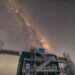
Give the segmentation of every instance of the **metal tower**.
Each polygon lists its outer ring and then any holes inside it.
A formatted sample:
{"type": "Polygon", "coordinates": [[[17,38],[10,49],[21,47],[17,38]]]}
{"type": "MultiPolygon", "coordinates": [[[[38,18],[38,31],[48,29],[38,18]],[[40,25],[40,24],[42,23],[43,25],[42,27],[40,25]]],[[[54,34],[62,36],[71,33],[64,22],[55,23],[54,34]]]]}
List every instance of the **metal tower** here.
{"type": "Polygon", "coordinates": [[[51,54],[47,54],[45,53],[45,49],[41,48],[38,49],[30,49],[29,52],[21,51],[6,50],[0,49],[0,54],[7,54],[20,56],[17,70],[17,75],[75,75],[75,70],[74,72],[75,68],[75,67],[73,63],[69,57],[66,56],[70,56],[69,55],[65,56],[67,55],[65,53],[64,57],[59,57],[55,55],[51,54]]]}

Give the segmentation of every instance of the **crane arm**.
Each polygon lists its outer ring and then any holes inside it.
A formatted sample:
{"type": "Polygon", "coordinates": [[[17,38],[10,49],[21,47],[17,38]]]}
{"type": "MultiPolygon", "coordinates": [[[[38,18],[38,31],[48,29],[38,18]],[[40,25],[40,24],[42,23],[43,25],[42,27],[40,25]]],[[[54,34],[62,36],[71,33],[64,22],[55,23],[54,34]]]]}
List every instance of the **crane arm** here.
{"type": "Polygon", "coordinates": [[[19,56],[19,51],[9,50],[4,49],[0,49],[0,54],[2,54],[13,55],[19,56]]]}

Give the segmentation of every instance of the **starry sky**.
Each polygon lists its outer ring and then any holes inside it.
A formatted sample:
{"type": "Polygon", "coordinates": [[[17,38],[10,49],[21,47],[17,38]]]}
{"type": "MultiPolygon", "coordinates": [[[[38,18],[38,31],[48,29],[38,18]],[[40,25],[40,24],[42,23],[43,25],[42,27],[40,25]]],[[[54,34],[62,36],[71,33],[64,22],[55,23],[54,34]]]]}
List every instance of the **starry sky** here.
{"type": "Polygon", "coordinates": [[[75,50],[75,39],[74,41],[75,35],[75,24],[74,26],[75,22],[74,20],[75,18],[75,3],[74,5],[75,1],[74,0],[70,1],[72,0],[18,0],[20,4],[21,4],[23,9],[26,9],[27,12],[29,12],[30,18],[29,16],[31,24],[38,28],[50,41],[54,47],[55,48],[59,50],[69,52],[73,59],[74,59],[74,55],[75,51],[74,48],[75,50]]]}
{"type": "MultiPolygon", "coordinates": [[[[28,22],[32,25],[43,34],[44,34],[52,44],[54,48],[60,51],[65,51],[69,52],[70,55],[73,61],[75,62],[75,58],[74,60],[75,54],[74,56],[75,50],[75,20],[74,22],[75,18],[75,1],[73,0],[17,0],[17,3],[21,6],[22,10],[24,10],[25,17],[26,17],[28,22]]],[[[21,50],[25,50],[26,46],[27,48],[29,43],[28,40],[28,35],[26,31],[24,26],[18,23],[18,22],[15,17],[12,16],[14,15],[9,12],[8,11],[2,0],[0,0],[0,41],[4,43],[3,48],[6,49],[21,50]]],[[[3,60],[4,58],[4,56],[2,55],[0,55],[0,60],[2,60],[1,64],[2,63],[6,61],[9,62],[11,58],[13,59],[11,60],[15,62],[14,63],[18,61],[18,57],[11,57],[6,56],[7,60],[3,60]]],[[[14,68],[13,72],[15,72],[15,68],[16,68],[14,64],[13,70],[14,68]]],[[[4,64],[2,68],[0,68],[2,71],[4,68],[4,64]]],[[[0,70],[0,74],[2,75],[2,74],[4,75],[0,70]]],[[[9,73],[9,74],[7,73],[7,75],[13,75],[9,73]]],[[[15,75],[15,74],[16,73],[12,74],[15,75]]],[[[6,71],[5,69],[4,71],[6,71]]]]}

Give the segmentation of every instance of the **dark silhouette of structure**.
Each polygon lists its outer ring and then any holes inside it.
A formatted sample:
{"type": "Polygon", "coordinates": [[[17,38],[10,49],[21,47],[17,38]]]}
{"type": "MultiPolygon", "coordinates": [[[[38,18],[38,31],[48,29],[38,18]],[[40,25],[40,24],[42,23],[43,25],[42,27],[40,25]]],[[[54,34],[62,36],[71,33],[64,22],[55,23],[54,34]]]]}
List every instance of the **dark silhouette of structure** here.
{"type": "Polygon", "coordinates": [[[36,49],[31,48],[29,52],[21,51],[6,50],[1,49],[0,52],[0,54],[8,54],[13,55],[20,56],[17,70],[17,75],[75,75],[74,71],[75,67],[74,67],[73,63],[70,58],[69,55],[64,54],[64,57],[59,57],[55,55],[51,54],[47,54],[45,53],[45,49],[42,48],[36,49]]]}

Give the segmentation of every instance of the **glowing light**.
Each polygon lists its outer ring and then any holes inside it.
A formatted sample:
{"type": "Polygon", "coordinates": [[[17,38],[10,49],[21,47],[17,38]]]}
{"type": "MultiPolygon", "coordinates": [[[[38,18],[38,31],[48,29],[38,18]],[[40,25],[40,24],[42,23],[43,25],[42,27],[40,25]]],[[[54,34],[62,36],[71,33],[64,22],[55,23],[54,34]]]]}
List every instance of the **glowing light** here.
{"type": "Polygon", "coordinates": [[[26,22],[26,26],[31,27],[31,24],[28,22],[26,22]]]}
{"type": "Polygon", "coordinates": [[[53,43],[50,43],[48,39],[44,36],[42,34],[38,33],[40,38],[41,46],[46,49],[47,54],[48,52],[51,53],[49,52],[53,53],[55,50],[52,44],[53,43]]]}
{"type": "Polygon", "coordinates": [[[18,13],[20,11],[17,10],[14,12],[18,13]]]}
{"type": "Polygon", "coordinates": [[[47,39],[43,36],[41,36],[41,42],[43,47],[47,49],[49,49],[49,44],[47,39]]]}

